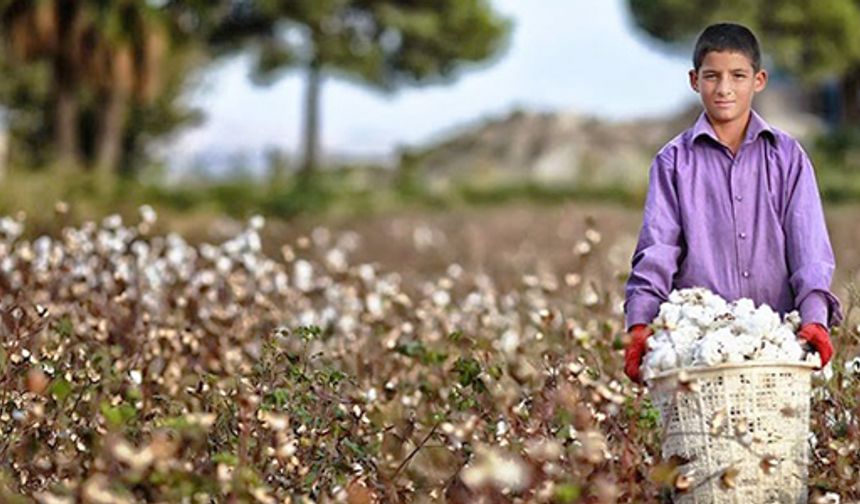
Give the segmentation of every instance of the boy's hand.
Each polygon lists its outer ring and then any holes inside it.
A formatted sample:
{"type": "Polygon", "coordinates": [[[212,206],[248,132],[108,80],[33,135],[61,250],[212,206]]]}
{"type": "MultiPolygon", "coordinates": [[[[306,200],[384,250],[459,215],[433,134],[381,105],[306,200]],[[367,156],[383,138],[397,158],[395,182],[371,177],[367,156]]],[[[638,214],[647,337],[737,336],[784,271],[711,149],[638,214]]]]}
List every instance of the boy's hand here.
{"type": "Polygon", "coordinates": [[[820,356],[821,362],[821,368],[827,365],[831,358],[833,353],[833,348],[830,339],[828,329],[819,323],[807,323],[801,327],[797,335],[797,337],[808,342],[816,349],[820,356]]]}
{"type": "Polygon", "coordinates": [[[644,324],[636,324],[629,329],[628,334],[631,338],[625,350],[625,373],[634,383],[641,383],[640,368],[642,362],[642,358],[647,349],[646,344],[646,339],[654,333],[649,327],[644,324]]]}

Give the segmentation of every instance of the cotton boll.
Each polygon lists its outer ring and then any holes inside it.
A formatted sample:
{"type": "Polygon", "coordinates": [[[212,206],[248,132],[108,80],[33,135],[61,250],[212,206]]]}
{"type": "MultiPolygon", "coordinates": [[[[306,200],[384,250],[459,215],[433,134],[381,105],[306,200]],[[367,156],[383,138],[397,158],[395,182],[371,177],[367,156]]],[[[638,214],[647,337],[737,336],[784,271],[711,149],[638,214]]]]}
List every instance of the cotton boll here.
{"type": "Polygon", "coordinates": [[[701,328],[706,328],[713,323],[714,317],[715,314],[705,306],[693,305],[685,309],[684,312],[685,316],[701,328]]]}
{"type": "Polygon", "coordinates": [[[736,336],[735,340],[738,351],[746,359],[750,358],[758,349],[759,340],[751,335],[742,333],[736,336]]]}
{"type": "Polygon", "coordinates": [[[694,365],[699,365],[712,366],[722,362],[723,358],[721,346],[717,340],[713,339],[704,339],[695,349],[693,360],[694,365]]]}
{"type": "Polygon", "coordinates": [[[671,330],[677,328],[682,315],[680,306],[674,304],[664,303],[661,307],[656,321],[657,325],[671,330]]]}
{"type": "Polygon", "coordinates": [[[780,360],[781,354],[780,347],[772,345],[767,345],[759,351],[759,360],[770,361],[776,361],[780,360]]]}
{"type": "Polygon", "coordinates": [[[772,333],[776,330],[780,323],[778,315],[767,305],[764,305],[750,315],[745,324],[745,333],[768,340],[772,339],[772,333]]]}
{"type": "Polygon", "coordinates": [[[734,351],[732,352],[728,352],[725,356],[725,362],[735,364],[744,362],[746,359],[745,355],[739,352],[734,351]]]}
{"type": "MultiPolygon", "coordinates": [[[[668,298],[668,303],[672,305],[682,305],[687,301],[684,296],[684,290],[673,290],[670,294],[668,298]]],[[[662,304],[661,307],[662,310],[662,304]]]]}
{"type": "Polygon", "coordinates": [[[799,313],[796,309],[786,314],[784,319],[784,323],[789,326],[792,333],[796,333],[799,329],[801,325],[801,318],[799,313]]]}
{"type": "Polygon", "coordinates": [[[780,325],[770,333],[771,337],[770,339],[775,342],[780,343],[787,341],[793,341],[796,339],[795,332],[791,330],[790,326],[786,324],[780,325]]]}
{"type": "Polygon", "coordinates": [[[743,298],[738,300],[734,303],[733,312],[738,318],[747,318],[753,314],[756,309],[754,303],[751,299],[747,298],[743,298]]]}
{"type": "MultiPolygon", "coordinates": [[[[813,373],[813,375],[825,381],[831,380],[833,376],[832,362],[828,362],[828,364],[821,369],[813,373]]],[[[818,366],[820,366],[820,358],[818,361],[818,366]]]]}
{"type": "Polygon", "coordinates": [[[650,369],[656,372],[660,371],[673,369],[678,367],[678,356],[674,349],[669,345],[664,344],[658,346],[653,350],[647,353],[642,367],[646,369],[650,369]]]}
{"type": "Polygon", "coordinates": [[[796,311],[786,315],[785,321],[781,321],[779,315],[767,304],[757,308],[751,300],[746,298],[730,303],[705,288],[678,289],[670,293],[668,302],[662,304],[659,313],[654,322],[659,329],[647,342],[648,351],[643,362],[643,377],[663,370],[693,366],[713,366],[724,362],[737,363],[753,360],[767,360],[783,362],[798,362],[809,358],[796,339],[795,333],[800,321],[796,311]]]}
{"type": "Polygon", "coordinates": [[[669,340],[666,332],[661,330],[656,333],[650,337],[646,341],[646,347],[649,352],[656,350],[665,345],[669,343],[669,340]]]}
{"type": "Polygon", "coordinates": [[[793,341],[787,340],[780,345],[780,350],[783,357],[779,360],[794,361],[801,361],[803,357],[803,350],[800,345],[797,341],[793,341]]]}
{"type": "Polygon", "coordinates": [[[666,349],[662,354],[659,363],[659,368],[663,370],[668,370],[673,369],[678,367],[679,363],[678,354],[672,349],[666,349]]]}
{"type": "Polygon", "coordinates": [[[667,347],[662,349],[655,355],[656,367],[660,370],[670,370],[676,368],[678,365],[678,360],[677,353],[671,348],[667,347]]]}
{"type": "Polygon", "coordinates": [[[820,355],[816,352],[808,352],[804,358],[804,362],[815,365],[817,367],[821,367],[821,362],[820,355]]]}

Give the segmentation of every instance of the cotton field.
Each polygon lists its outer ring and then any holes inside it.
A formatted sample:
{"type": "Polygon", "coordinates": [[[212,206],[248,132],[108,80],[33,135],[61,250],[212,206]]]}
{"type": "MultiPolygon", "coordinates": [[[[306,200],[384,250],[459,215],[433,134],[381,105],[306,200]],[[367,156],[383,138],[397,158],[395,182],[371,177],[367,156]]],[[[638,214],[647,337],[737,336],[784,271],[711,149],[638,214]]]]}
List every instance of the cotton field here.
{"type": "MultiPolygon", "coordinates": [[[[644,389],[628,382],[622,372],[624,276],[631,251],[630,238],[593,218],[577,220],[578,232],[556,223],[563,250],[542,249],[534,236],[507,248],[479,240],[470,244],[438,221],[389,223],[396,239],[381,239],[365,229],[334,229],[319,224],[293,235],[274,232],[280,225],[255,215],[224,239],[206,242],[169,232],[153,209],[144,206],[135,217],[107,216],[43,236],[28,233],[26,215],[0,217],[0,493],[3,502],[76,503],[487,502],[661,502],[690,484],[677,471],[677,461],[660,459],[660,420],[644,389]],[[393,267],[392,250],[409,262],[435,265],[424,269],[393,267]]],[[[831,376],[817,378],[813,407],[811,502],[853,502],[860,499],[858,393],[857,331],[846,324],[835,336],[837,351],[831,376]]],[[[761,315],[770,332],[787,336],[795,323],[761,315]]],[[[661,319],[679,326],[696,315],[666,310],[661,319]]],[[[674,358],[708,360],[714,352],[701,349],[674,358]]]]}

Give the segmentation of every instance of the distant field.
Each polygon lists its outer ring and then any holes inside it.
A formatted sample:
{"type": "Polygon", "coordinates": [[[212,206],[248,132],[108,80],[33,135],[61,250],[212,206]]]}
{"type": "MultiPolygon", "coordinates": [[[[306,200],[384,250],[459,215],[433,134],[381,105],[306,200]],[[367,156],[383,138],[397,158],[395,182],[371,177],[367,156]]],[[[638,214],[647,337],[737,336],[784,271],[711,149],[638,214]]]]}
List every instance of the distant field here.
{"type": "MultiPolygon", "coordinates": [[[[287,225],[274,224],[267,232],[269,246],[307,234],[315,227],[325,227],[335,230],[354,230],[362,239],[362,245],[354,252],[357,260],[377,262],[386,268],[406,273],[435,275],[443,271],[450,263],[455,262],[470,270],[483,269],[504,286],[516,286],[523,273],[543,269],[561,275],[577,266],[579,260],[573,250],[591,221],[603,238],[603,259],[596,267],[604,274],[627,273],[641,222],[641,209],[613,203],[607,204],[572,202],[564,204],[544,206],[525,203],[479,208],[467,208],[457,212],[435,211],[411,211],[394,216],[384,215],[369,216],[353,219],[339,217],[336,221],[301,217],[287,225]],[[430,230],[433,238],[428,246],[415,247],[430,230]]],[[[826,207],[825,211],[837,265],[833,286],[838,295],[847,301],[844,283],[851,281],[860,281],[860,204],[833,204],[826,207]]]]}

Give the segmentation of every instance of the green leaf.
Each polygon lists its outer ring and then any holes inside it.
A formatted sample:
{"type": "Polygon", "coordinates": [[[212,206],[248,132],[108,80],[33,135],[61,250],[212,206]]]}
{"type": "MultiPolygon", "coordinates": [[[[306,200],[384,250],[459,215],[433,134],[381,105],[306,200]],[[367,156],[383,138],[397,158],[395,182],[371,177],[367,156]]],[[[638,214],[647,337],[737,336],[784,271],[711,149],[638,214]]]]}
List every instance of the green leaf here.
{"type": "Polygon", "coordinates": [[[65,316],[57,322],[55,329],[59,335],[65,338],[68,338],[72,336],[74,327],[72,321],[68,316],[65,316]]]}
{"type": "Polygon", "coordinates": [[[102,414],[110,425],[115,428],[120,427],[125,424],[136,416],[136,409],[130,405],[123,403],[113,407],[108,401],[102,401],[100,408],[102,414]]]}
{"type": "Polygon", "coordinates": [[[359,445],[349,439],[345,439],[341,442],[346,446],[355,454],[359,456],[365,455],[365,450],[359,445]]]}
{"type": "Polygon", "coordinates": [[[581,489],[579,486],[569,483],[565,483],[556,486],[553,498],[553,502],[561,504],[569,504],[578,500],[581,494],[581,489]]]}
{"type": "Polygon", "coordinates": [[[474,385],[478,380],[481,370],[480,364],[476,359],[460,357],[454,364],[454,370],[457,374],[459,383],[464,387],[474,385]]]}
{"type": "Polygon", "coordinates": [[[307,326],[301,326],[296,330],[299,336],[303,341],[308,342],[319,337],[322,331],[320,327],[313,325],[307,326]]]}
{"type": "Polygon", "coordinates": [[[55,401],[62,402],[72,393],[72,384],[63,378],[59,377],[52,381],[48,388],[47,392],[54,397],[55,401]]]}
{"type": "Polygon", "coordinates": [[[394,350],[401,354],[410,357],[419,357],[425,354],[426,350],[422,342],[418,341],[410,341],[398,345],[394,350]]]}
{"type": "Polygon", "coordinates": [[[420,359],[423,364],[428,365],[433,365],[442,364],[447,358],[449,354],[439,351],[434,350],[430,350],[425,353],[425,355],[420,359]]]}
{"type": "Polygon", "coordinates": [[[239,462],[238,456],[232,453],[226,452],[219,452],[212,456],[212,462],[217,464],[218,463],[222,463],[231,466],[237,466],[239,462]]]}

